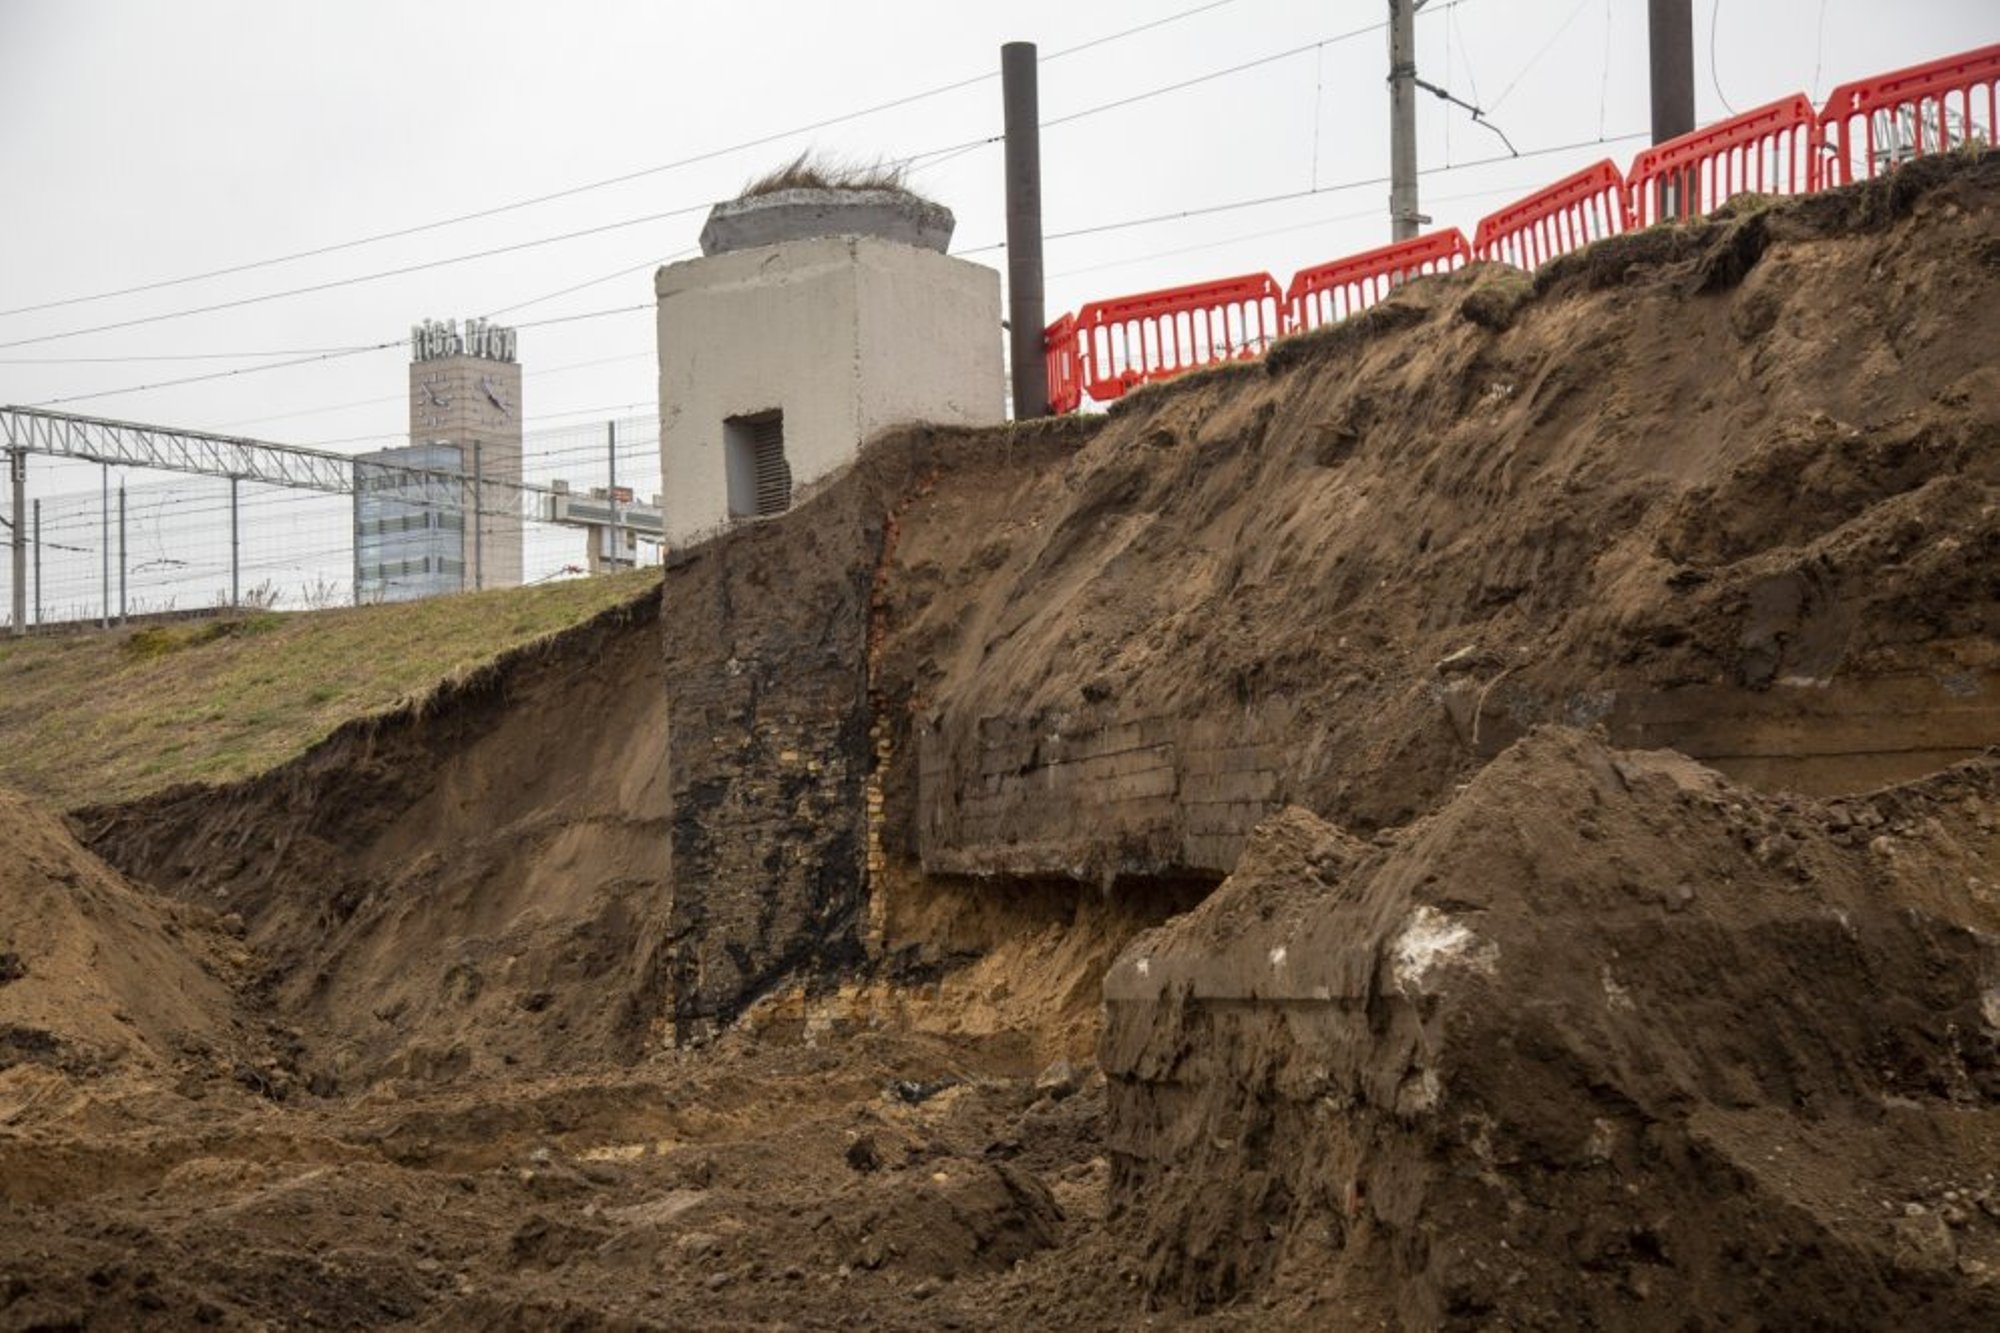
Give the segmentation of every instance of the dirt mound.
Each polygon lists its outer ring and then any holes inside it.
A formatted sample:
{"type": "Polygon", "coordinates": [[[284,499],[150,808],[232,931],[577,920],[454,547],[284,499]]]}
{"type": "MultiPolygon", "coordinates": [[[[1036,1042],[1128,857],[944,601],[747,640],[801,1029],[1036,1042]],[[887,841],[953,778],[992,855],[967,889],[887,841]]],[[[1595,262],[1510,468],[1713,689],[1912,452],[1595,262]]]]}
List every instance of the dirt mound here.
{"type": "Polygon", "coordinates": [[[1112,416],[989,431],[911,430],[877,443],[788,514],[677,555],[662,588],[248,782],[84,812],[88,844],[129,875],[241,922],[258,971],[247,998],[286,1040],[256,1099],[163,1099],[151,1118],[78,1116],[0,1142],[0,1322],[429,1322],[443,1326],[1126,1326],[1152,1301],[1226,1324],[1589,1324],[1992,1323],[1996,1241],[1995,762],[1840,801],[1750,791],[1854,792],[1945,767],[2000,737],[2000,378],[2000,156],[1917,162],[1879,184],[1601,244],[1529,281],[1482,267],[1408,285],[1375,311],[1247,364],[1132,394],[1112,416]],[[1051,1061],[1083,1054],[1096,976],[1133,933],[1192,907],[1234,867],[1229,885],[1112,969],[1104,1079],[1051,1061]],[[1603,726],[1607,745],[1547,722],[1603,726]]]}
{"type": "Polygon", "coordinates": [[[403,711],[350,724],[305,755],[257,779],[220,788],[184,787],[132,805],[79,812],[95,849],[172,894],[241,916],[261,964],[273,1015],[302,1033],[302,1048],[285,1079],[324,1095],[384,1077],[425,1082],[522,1064],[542,1071],[629,1057],[649,1041],[658,1014],[667,853],[663,737],[666,697],[657,651],[658,599],[653,592],[507,657],[403,711]]]}
{"type": "Polygon", "coordinates": [[[1359,830],[1398,824],[1426,810],[1532,724],[1606,725],[1620,745],[1680,748],[1751,782],[1822,792],[1857,790],[1930,772],[1999,740],[2000,374],[1985,351],[2000,337],[2000,153],[1923,162],[1883,184],[1610,240],[1549,268],[1529,289],[1518,274],[1484,265],[1409,284],[1365,316],[1281,343],[1264,361],[1174,380],[1130,395],[1068,464],[974,495],[944,479],[903,513],[888,596],[885,674],[914,699],[897,754],[927,745],[926,865],[1056,873],[1093,855],[1119,875],[1192,861],[1226,872],[1247,828],[1229,805],[1297,803],[1359,830]],[[1096,797],[1144,747],[1176,749],[1181,808],[1141,818],[1096,797]],[[1236,746],[1253,781],[1193,766],[1190,751],[1236,746]],[[1515,293],[1503,320],[1489,310],[1496,287],[1515,293]],[[1061,766],[1094,770],[1073,795],[1061,766]]]}
{"type": "Polygon", "coordinates": [[[1134,942],[1108,976],[1104,1064],[1111,1079],[1112,1203],[1143,1247],[1152,1291],[1197,1306],[1273,1289],[1299,1314],[1321,1302],[1417,1327],[1507,1325],[1677,1328],[1763,1309],[1800,1325],[1891,1327],[1914,1317],[1956,1328],[2000,1319],[2000,776],[2000,760],[1984,759],[1915,785],[1839,803],[1755,795],[1674,754],[1615,752],[1578,732],[1535,731],[1496,760],[1437,814],[1377,846],[1362,845],[1299,809],[1266,824],[1238,872],[1199,910],[1134,942]]]}
{"type": "Polygon", "coordinates": [[[0,1124],[15,1118],[25,1107],[6,1090],[38,1083],[27,1070],[50,1069],[73,1075],[101,1074],[115,1069],[170,1075],[228,1066],[245,1043],[234,990],[248,956],[217,929],[211,913],[165,901],[128,881],[78,844],[60,821],[7,791],[0,792],[0,926],[0,1124]]]}

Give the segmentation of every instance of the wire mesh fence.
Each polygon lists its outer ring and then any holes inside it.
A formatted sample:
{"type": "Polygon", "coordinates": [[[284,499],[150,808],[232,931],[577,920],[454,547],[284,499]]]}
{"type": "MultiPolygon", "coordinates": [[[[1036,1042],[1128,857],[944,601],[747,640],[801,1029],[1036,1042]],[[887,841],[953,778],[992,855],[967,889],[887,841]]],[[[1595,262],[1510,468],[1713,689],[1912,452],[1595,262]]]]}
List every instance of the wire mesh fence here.
{"type": "MultiPolygon", "coordinates": [[[[31,470],[25,528],[25,620],[30,628],[52,628],[239,606],[290,610],[319,609],[381,598],[381,584],[357,579],[360,506],[353,497],[212,477],[53,462],[31,470]],[[38,471],[62,487],[42,492],[33,485],[38,471]],[[77,486],[95,472],[96,485],[77,486]]],[[[453,591],[514,583],[530,584],[583,575],[592,568],[591,545],[645,565],[661,558],[657,532],[638,529],[661,489],[657,417],[639,416],[532,432],[523,437],[520,486],[488,480],[458,514],[430,515],[427,521],[463,525],[463,509],[506,520],[502,529],[482,519],[480,540],[457,538],[462,557],[433,591],[453,591]],[[552,511],[553,491],[609,501],[616,486],[627,542],[614,543],[573,517],[561,521],[552,511]],[[517,539],[518,557],[484,544],[517,539]]],[[[0,609],[11,631],[12,561],[0,556],[0,609]]]]}

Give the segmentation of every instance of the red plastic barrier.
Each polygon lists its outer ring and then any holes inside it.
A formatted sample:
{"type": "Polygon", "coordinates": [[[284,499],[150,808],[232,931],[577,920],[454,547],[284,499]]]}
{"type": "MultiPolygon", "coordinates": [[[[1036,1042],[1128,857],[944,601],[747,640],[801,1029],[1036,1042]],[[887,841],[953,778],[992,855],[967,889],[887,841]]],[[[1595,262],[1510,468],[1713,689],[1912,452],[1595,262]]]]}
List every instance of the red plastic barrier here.
{"type": "MultiPolygon", "coordinates": [[[[1077,320],[1074,315],[1065,314],[1045,329],[1045,348],[1049,411],[1059,415],[1075,411],[1081,406],[1082,389],[1079,368],[1080,345],[1077,333],[1077,320]]],[[[1017,408],[1016,417],[1023,419],[1028,415],[1017,408]]]]}
{"type": "Polygon", "coordinates": [[[1400,242],[1304,270],[1295,275],[1285,294],[1285,332],[1297,332],[1345,319],[1383,300],[1394,288],[1416,276],[1458,269],[1471,260],[1471,249],[1462,233],[1455,228],[1400,242]]]}
{"type": "Polygon", "coordinates": [[[1085,304],[1076,317],[1082,389],[1099,402],[1110,402],[1140,383],[1167,378],[1200,366],[1259,356],[1282,331],[1278,306],[1279,288],[1269,273],[1259,273],[1085,304]]]}
{"type": "Polygon", "coordinates": [[[1634,229],[1667,219],[1684,220],[1701,217],[1739,193],[1798,194],[1818,189],[1818,114],[1803,94],[1795,94],[1640,152],[1627,173],[1627,220],[1634,229]]]}
{"type": "Polygon", "coordinates": [[[1531,272],[1552,258],[1629,229],[1626,207],[1626,180],[1612,161],[1603,160],[1479,220],[1472,249],[1478,259],[1508,263],[1531,272]]]}
{"type": "Polygon", "coordinates": [[[1848,184],[1915,156],[1941,152],[1975,139],[1992,146],[2000,120],[2000,43],[1843,85],[1831,92],[1818,124],[1825,152],[1824,183],[1829,186],[1848,184]]]}

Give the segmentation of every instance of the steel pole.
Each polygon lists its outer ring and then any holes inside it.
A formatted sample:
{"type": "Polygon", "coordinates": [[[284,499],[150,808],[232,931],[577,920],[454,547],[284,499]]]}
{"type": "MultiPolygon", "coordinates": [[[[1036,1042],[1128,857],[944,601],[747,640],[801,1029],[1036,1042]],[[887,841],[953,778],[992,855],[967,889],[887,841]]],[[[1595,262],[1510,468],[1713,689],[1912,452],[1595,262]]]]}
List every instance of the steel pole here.
{"type": "Polygon", "coordinates": [[[610,541],[610,563],[615,570],[622,552],[622,545],[619,532],[619,515],[617,493],[616,452],[616,422],[610,420],[607,424],[609,457],[610,541]]]}
{"type": "Polygon", "coordinates": [[[1694,130],[1695,114],[1692,0],[1648,0],[1649,63],[1652,143],[1659,144],[1694,130]]]}
{"type": "Polygon", "coordinates": [[[26,540],[26,449],[16,447],[8,450],[11,487],[12,606],[12,632],[16,637],[27,633],[26,540]]]}
{"type": "Polygon", "coordinates": [[[1389,0],[1389,55],[1391,183],[1390,204],[1393,241],[1415,238],[1420,226],[1414,93],[1415,68],[1414,19],[1416,0],[1389,0]]]}
{"type": "Polygon", "coordinates": [[[100,516],[101,550],[101,587],[100,620],[101,627],[109,629],[110,623],[110,530],[108,464],[101,466],[101,511],[100,516]]]}
{"type": "Polygon", "coordinates": [[[482,444],[476,440],[473,444],[474,465],[473,511],[472,516],[474,527],[474,564],[475,590],[483,590],[483,459],[482,444]]]}
{"type": "Polygon", "coordinates": [[[239,479],[232,475],[229,479],[230,489],[231,594],[230,603],[232,607],[240,607],[240,538],[239,515],[239,479]]]}
{"type": "Polygon", "coordinates": [[[1049,413],[1045,332],[1046,328],[1039,139],[1037,47],[1030,42],[1011,42],[1001,48],[1005,144],[1006,244],[1008,257],[1009,321],[1014,419],[1023,420],[1045,416],[1049,413]]]}
{"type": "Polygon", "coordinates": [[[38,497],[33,503],[34,523],[34,624],[39,629],[43,619],[41,509],[41,502],[38,497]]]}
{"type": "Polygon", "coordinates": [[[362,606],[363,594],[362,554],[363,550],[362,529],[363,516],[362,492],[363,480],[361,463],[357,461],[352,465],[353,477],[352,497],[353,511],[352,535],[353,555],[353,577],[352,592],[354,605],[362,606]]]}
{"type": "Polygon", "coordinates": [[[118,491],[118,591],[119,623],[124,624],[127,618],[127,517],[126,488],[122,481],[118,491]]]}

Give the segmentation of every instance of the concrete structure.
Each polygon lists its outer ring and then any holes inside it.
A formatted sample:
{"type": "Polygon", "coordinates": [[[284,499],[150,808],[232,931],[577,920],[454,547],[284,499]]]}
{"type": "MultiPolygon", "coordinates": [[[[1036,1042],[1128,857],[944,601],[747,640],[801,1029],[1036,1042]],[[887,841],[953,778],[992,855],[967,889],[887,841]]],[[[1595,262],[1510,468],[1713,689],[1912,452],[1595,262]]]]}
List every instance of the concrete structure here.
{"type": "Polygon", "coordinates": [[[641,557],[640,542],[654,543],[653,559],[657,559],[662,524],[659,495],[651,496],[651,504],[639,503],[630,488],[593,487],[586,493],[574,493],[566,481],[558,480],[552,484],[552,493],[543,497],[542,518],[552,524],[582,528],[586,534],[586,571],[592,575],[636,567],[641,557]]]}
{"type": "Polygon", "coordinates": [[[665,267],[656,274],[665,534],[668,544],[684,545],[737,520],[767,516],[788,508],[793,490],[833,472],[855,457],[862,442],[886,427],[909,421],[996,424],[1004,415],[1000,286],[997,271],[940,253],[949,236],[948,212],[915,200],[885,211],[884,191],[788,191],[718,207],[704,236],[723,248],[702,258],[665,267]],[[878,227],[929,242],[928,248],[870,232],[878,227]],[[769,235],[783,236],[774,243],[725,248],[769,235]],[[751,225],[764,209],[767,224],[751,225]]]}
{"type": "Polygon", "coordinates": [[[844,190],[803,188],[778,191],[718,204],[711,211],[698,240],[705,256],[839,234],[867,235],[941,253],[947,249],[956,221],[948,208],[897,190],[844,190]]]}
{"type": "MultiPolygon", "coordinates": [[[[478,474],[486,483],[519,483],[522,476],[522,378],[512,331],[471,319],[461,333],[456,321],[420,324],[412,332],[413,359],[409,368],[410,436],[412,446],[440,444],[458,448],[466,475],[478,474]]],[[[489,484],[479,505],[479,526],[466,530],[463,556],[466,588],[519,586],[523,569],[523,532],[519,491],[513,486],[489,484]]]]}

